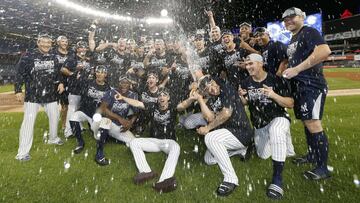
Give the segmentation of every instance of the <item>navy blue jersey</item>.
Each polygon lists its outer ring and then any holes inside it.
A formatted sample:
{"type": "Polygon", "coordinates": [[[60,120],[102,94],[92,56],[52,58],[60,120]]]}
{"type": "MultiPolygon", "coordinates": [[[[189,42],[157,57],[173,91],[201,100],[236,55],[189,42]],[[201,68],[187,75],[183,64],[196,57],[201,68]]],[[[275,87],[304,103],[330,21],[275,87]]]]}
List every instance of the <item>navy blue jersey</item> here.
{"type": "MultiPolygon", "coordinates": [[[[59,66],[62,67],[63,67],[64,64],[67,58],[73,54],[73,53],[70,52],[70,49],[67,54],[60,53],[58,49],[55,50],[53,52],[57,59],[59,63],[59,66]]],[[[63,83],[66,88],[67,84],[67,78],[61,74],[61,78],[60,79],[62,83],[63,83]]]]}
{"type": "Polygon", "coordinates": [[[230,131],[243,145],[247,146],[250,144],[253,137],[253,131],[247,116],[243,105],[237,93],[233,87],[229,85],[224,83],[218,78],[213,78],[220,87],[220,95],[212,97],[208,100],[207,105],[210,106],[211,110],[216,113],[220,112],[223,108],[227,108],[232,109],[232,114],[230,118],[224,123],[216,128],[219,129],[224,128],[230,131]]]}
{"type": "Polygon", "coordinates": [[[81,92],[81,98],[79,111],[81,111],[91,118],[95,113],[97,108],[98,108],[105,93],[106,92],[110,90],[110,86],[106,83],[102,85],[97,84],[95,79],[91,80],[89,80],[86,85],[84,83],[84,85],[81,92]]]}
{"type": "Polygon", "coordinates": [[[124,53],[120,53],[117,51],[112,49],[107,55],[108,64],[110,65],[110,66],[108,70],[108,74],[107,76],[109,85],[112,87],[118,87],[119,82],[118,81],[120,76],[121,76],[125,75],[130,65],[129,54],[124,53]]]}
{"type": "Polygon", "coordinates": [[[238,89],[240,82],[241,81],[248,77],[249,75],[246,69],[240,68],[241,67],[235,65],[236,61],[237,62],[243,61],[243,59],[245,55],[245,50],[240,48],[239,51],[235,49],[229,52],[225,51],[223,55],[224,60],[224,64],[227,77],[227,79],[232,86],[236,89],[238,89]]]}
{"type": "MultiPolygon", "coordinates": [[[[287,52],[289,64],[290,68],[294,67],[298,65],[308,58],[314,50],[315,46],[321,45],[326,43],[323,38],[317,30],[308,26],[304,26],[297,34],[293,36],[288,47],[287,52]]],[[[299,73],[298,75],[291,80],[293,90],[297,91],[301,91],[308,88],[313,89],[320,89],[326,91],[327,89],[327,84],[323,74],[322,63],[319,63],[308,69],[299,73]]]]}
{"type": "MultiPolygon", "coordinates": [[[[115,95],[118,93],[117,90],[113,89],[109,89],[111,90],[107,91],[102,99],[102,102],[106,102],[108,105],[108,109],[119,116],[126,119],[127,118],[132,114],[136,113],[138,111],[137,108],[131,106],[127,103],[122,100],[117,100],[115,99],[115,95]]],[[[128,98],[134,99],[136,100],[138,99],[138,95],[135,93],[131,91],[128,91],[124,96],[128,98]]],[[[111,121],[120,126],[121,124],[117,121],[119,120],[113,120],[111,121]]]]}
{"type": "Polygon", "coordinates": [[[291,97],[290,85],[285,79],[281,78],[270,73],[268,73],[266,78],[263,81],[259,82],[254,81],[252,77],[249,77],[241,83],[241,88],[247,91],[247,97],[249,108],[250,114],[250,118],[254,127],[258,129],[263,127],[269,124],[274,118],[279,117],[284,117],[290,120],[290,118],[284,107],[280,106],[279,104],[268,97],[267,95],[263,94],[261,88],[265,85],[272,88],[275,93],[281,96],[286,97],[291,97]]]}
{"type": "Polygon", "coordinates": [[[90,63],[90,59],[89,58],[85,58],[83,59],[76,55],[77,54],[72,54],[74,55],[68,57],[65,62],[63,67],[74,73],[73,75],[68,77],[68,92],[74,95],[80,95],[82,87],[85,85],[87,80],[91,77],[93,73],[93,69],[90,63]],[[76,68],[79,66],[82,65],[83,67],[80,71],[76,68]]]}
{"type": "Polygon", "coordinates": [[[171,139],[176,140],[175,128],[176,122],[177,113],[176,108],[170,104],[169,103],[169,108],[166,110],[161,110],[158,105],[158,104],[149,103],[144,105],[146,110],[145,110],[150,116],[150,126],[151,124],[150,131],[150,136],[155,138],[162,139],[171,139]]]}
{"type": "Polygon", "coordinates": [[[158,99],[158,91],[157,91],[153,93],[151,92],[147,89],[141,93],[141,99],[140,97],[141,102],[143,102],[145,104],[150,104],[148,103],[156,104],[158,99]]]}
{"type": "Polygon", "coordinates": [[[285,59],[287,59],[287,46],[279,41],[273,42],[275,41],[269,41],[269,43],[262,48],[261,51],[264,61],[264,65],[265,71],[275,75],[277,73],[280,63],[285,59]]]}
{"type": "Polygon", "coordinates": [[[210,56],[211,56],[209,48],[205,48],[202,52],[198,52],[198,58],[195,59],[194,64],[198,65],[202,70],[203,73],[206,74],[211,74],[209,73],[210,65],[210,56]]]}
{"type": "Polygon", "coordinates": [[[40,103],[47,103],[57,101],[57,87],[60,81],[60,66],[57,59],[54,54],[43,54],[37,49],[23,55],[19,61],[16,67],[17,72],[15,80],[15,93],[21,92],[21,88],[24,83],[25,85],[25,102],[40,103]]]}
{"type": "Polygon", "coordinates": [[[161,56],[155,54],[151,57],[149,61],[148,70],[153,71],[159,71],[162,67],[166,67],[171,66],[174,58],[173,54],[167,53],[161,56]]]}
{"type": "Polygon", "coordinates": [[[225,47],[224,46],[221,42],[221,40],[217,40],[219,41],[214,42],[209,45],[209,54],[210,62],[209,67],[205,72],[206,74],[210,74],[213,77],[219,77],[221,72],[224,71],[225,71],[224,62],[224,58],[223,56],[225,51],[225,47]]]}

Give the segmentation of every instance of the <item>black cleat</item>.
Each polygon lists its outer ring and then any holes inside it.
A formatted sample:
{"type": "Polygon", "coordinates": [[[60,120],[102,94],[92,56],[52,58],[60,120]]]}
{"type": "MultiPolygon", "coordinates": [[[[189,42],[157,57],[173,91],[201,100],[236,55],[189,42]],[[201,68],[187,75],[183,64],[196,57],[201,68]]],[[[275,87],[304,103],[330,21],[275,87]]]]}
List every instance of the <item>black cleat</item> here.
{"type": "Polygon", "coordinates": [[[161,182],[159,182],[155,183],[153,187],[157,192],[161,192],[165,193],[173,191],[177,188],[177,183],[175,177],[171,177],[171,178],[166,179],[161,182]]]}
{"type": "Polygon", "coordinates": [[[270,185],[267,190],[267,193],[266,193],[269,198],[277,200],[282,198],[284,193],[283,189],[279,186],[275,184],[270,184],[270,185]]]}
{"type": "Polygon", "coordinates": [[[229,195],[235,190],[236,186],[235,184],[227,182],[223,182],[223,184],[222,182],[218,188],[217,188],[216,192],[218,196],[227,196],[229,195]]]}
{"type": "Polygon", "coordinates": [[[96,163],[101,166],[104,166],[109,165],[109,161],[104,157],[102,158],[95,158],[96,163]]]}
{"type": "Polygon", "coordinates": [[[310,159],[309,156],[310,155],[303,155],[305,156],[294,158],[292,161],[292,163],[298,165],[308,164],[315,163],[315,160],[310,159]]]}
{"type": "Polygon", "coordinates": [[[76,146],[76,148],[72,151],[76,154],[78,154],[82,152],[84,148],[84,146],[80,145],[76,146]]]}
{"type": "Polygon", "coordinates": [[[331,177],[330,173],[327,169],[325,170],[317,168],[309,171],[304,172],[304,174],[303,174],[306,179],[313,180],[319,180],[326,179],[331,177]]]}

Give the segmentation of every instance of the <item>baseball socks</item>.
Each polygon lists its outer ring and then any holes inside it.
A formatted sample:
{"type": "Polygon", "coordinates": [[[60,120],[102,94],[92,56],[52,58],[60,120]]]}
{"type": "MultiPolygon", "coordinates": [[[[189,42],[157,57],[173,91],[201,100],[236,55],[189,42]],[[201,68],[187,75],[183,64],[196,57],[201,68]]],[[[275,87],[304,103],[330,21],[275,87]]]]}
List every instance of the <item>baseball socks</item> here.
{"type": "Polygon", "coordinates": [[[109,135],[109,130],[101,128],[99,129],[100,133],[100,140],[97,141],[97,148],[95,160],[99,165],[104,166],[109,164],[109,161],[105,158],[103,150],[104,150],[104,146],[107,139],[109,135]]]}
{"type": "Polygon", "coordinates": [[[82,137],[81,132],[80,122],[74,121],[70,121],[69,120],[72,131],[74,134],[77,140],[77,144],[78,143],[76,147],[73,151],[74,151],[74,153],[78,154],[83,150],[84,146],[84,141],[82,137]]]}
{"type": "Polygon", "coordinates": [[[284,166],[285,162],[280,162],[273,160],[273,174],[272,181],[267,190],[267,196],[272,199],[280,199],[282,198],[284,193],[282,187],[282,173],[284,166]]]}
{"type": "Polygon", "coordinates": [[[311,146],[313,151],[314,151],[316,160],[316,168],[310,171],[306,171],[303,176],[308,179],[314,180],[325,179],[329,177],[330,177],[330,173],[327,168],[328,150],[328,142],[327,137],[324,131],[323,131],[316,133],[312,133],[312,135],[310,139],[311,146]]]}

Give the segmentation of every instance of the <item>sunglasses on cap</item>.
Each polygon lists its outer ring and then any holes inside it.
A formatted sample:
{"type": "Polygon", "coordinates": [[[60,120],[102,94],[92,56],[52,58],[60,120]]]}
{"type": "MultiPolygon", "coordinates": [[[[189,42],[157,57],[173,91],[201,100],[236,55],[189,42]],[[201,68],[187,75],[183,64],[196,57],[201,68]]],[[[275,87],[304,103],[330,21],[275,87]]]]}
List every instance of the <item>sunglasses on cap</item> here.
{"type": "Polygon", "coordinates": [[[97,66],[95,68],[95,72],[100,73],[107,73],[107,67],[102,65],[97,66]]]}
{"type": "Polygon", "coordinates": [[[241,27],[246,26],[251,28],[253,26],[251,24],[247,22],[242,22],[244,23],[241,23],[239,27],[241,27]]]}

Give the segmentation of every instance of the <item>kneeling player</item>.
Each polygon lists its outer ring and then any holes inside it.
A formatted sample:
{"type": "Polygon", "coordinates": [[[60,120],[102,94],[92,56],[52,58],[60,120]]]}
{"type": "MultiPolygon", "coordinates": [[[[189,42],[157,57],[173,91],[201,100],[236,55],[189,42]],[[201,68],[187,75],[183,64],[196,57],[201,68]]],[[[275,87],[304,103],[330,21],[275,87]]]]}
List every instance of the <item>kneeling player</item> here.
{"type": "Polygon", "coordinates": [[[98,108],[102,98],[106,91],[110,90],[109,86],[105,81],[107,73],[107,70],[105,66],[100,65],[95,68],[95,75],[96,79],[88,82],[84,87],[82,91],[81,97],[80,106],[79,110],[75,112],[73,116],[70,119],[70,123],[72,131],[75,135],[77,140],[77,145],[73,152],[77,154],[81,152],[84,148],[85,143],[82,137],[81,132],[80,122],[87,121],[90,125],[95,137],[98,125],[94,123],[92,118],[95,113],[97,108],[98,108]]]}
{"type": "Polygon", "coordinates": [[[121,96],[119,98],[132,106],[146,110],[149,114],[151,119],[151,128],[150,134],[151,138],[139,138],[133,139],[130,143],[130,148],[133,154],[137,168],[138,168],[139,172],[134,178],[135,184],[140,184],[148,180],[155,178],[158,175],[152,171],[146,160],[144,152],[157,152],[162,151],[168,155],[165,165],[159,180],[154,186],[155,191],[169,192],[176,189],[176,180],[174,176],[175,171],[179,155],[180,155],[180,147],[176,140],[175,132],[176,114],[176,108],[169,103],[170,97],[169,92],[164,89],[159,89],[158,104],[145,103],[132,99],[121,96]]]}
{"type": "MultiPolygon", "coordinates": [[[[101,121],[99,127],[100,137],[97,143],[97,150],[95,160],[100,166],[108,165],[109,161],[105,157],[103,151],[105,143],[109,135],[120,141],[124,142],[127,146],[131,140],[135,138],[133,134],[129,130],[132,126],[135,120],[136,120],[136,116],[132,116],[133,113],[136,113],[136,109],[131,107],[128,103],[117,99],[117,95],[120,94],[133,99],[137,99],[137,94],[131,91],[130,90],[131,80],[126,76],[119,78],[119,87],[116,89],[112,89],[106,92],[103,98],[100,107],[102,113],[104,117],[101,121]]],[[[98,136],[95,137],[98,138],[98,136]]]]}
{"type": "Polygon", "coordinates": [[[253,131],[242,104],[238,95],[233,87],[224,83],[218,78],[211,79],[209,76],[204,76],[199,81],[199,90],[211,96],[208,101],[209,109],[202,96],[198,95],[197,99],[200,105],[204,118],[208,121],[207,125],[198,129],[198,133],[205,136],[205,143],[208,149],[205,155],[205,160],[206,164],[211,165],[218,164],[225,178],[216,191],[219,196],[226,196],[233,192],[233,191],[238,184],[238,179],[234,169],[230,160],[230,156],[237,154],[244,155],[253,137],[253,131]]]}
{"type": "Polygon", "coordinates": [[[285,109],[286,108],[292,108],[294,104],[294,101],[291,96],[289,85],[285,80],[270,73],[265,72],[263,68],[263,59],[261,55],[257,54],[249,54],[246,60],[246,68],[251,76],[243,81],[239,90],[240,96],[244,104],[248,104],[252,123],[255,128],[255,135],[254,140],[258,156],[263,159],[268,159],[271,155],[273,162],[273,174],[272,181],[267,191],[267,195],[271,198],[278,199],[283,196],[282,181],[282,172],[287,154],[288,155],[295,156],[290,134],[290,119],[285,109]]]}

